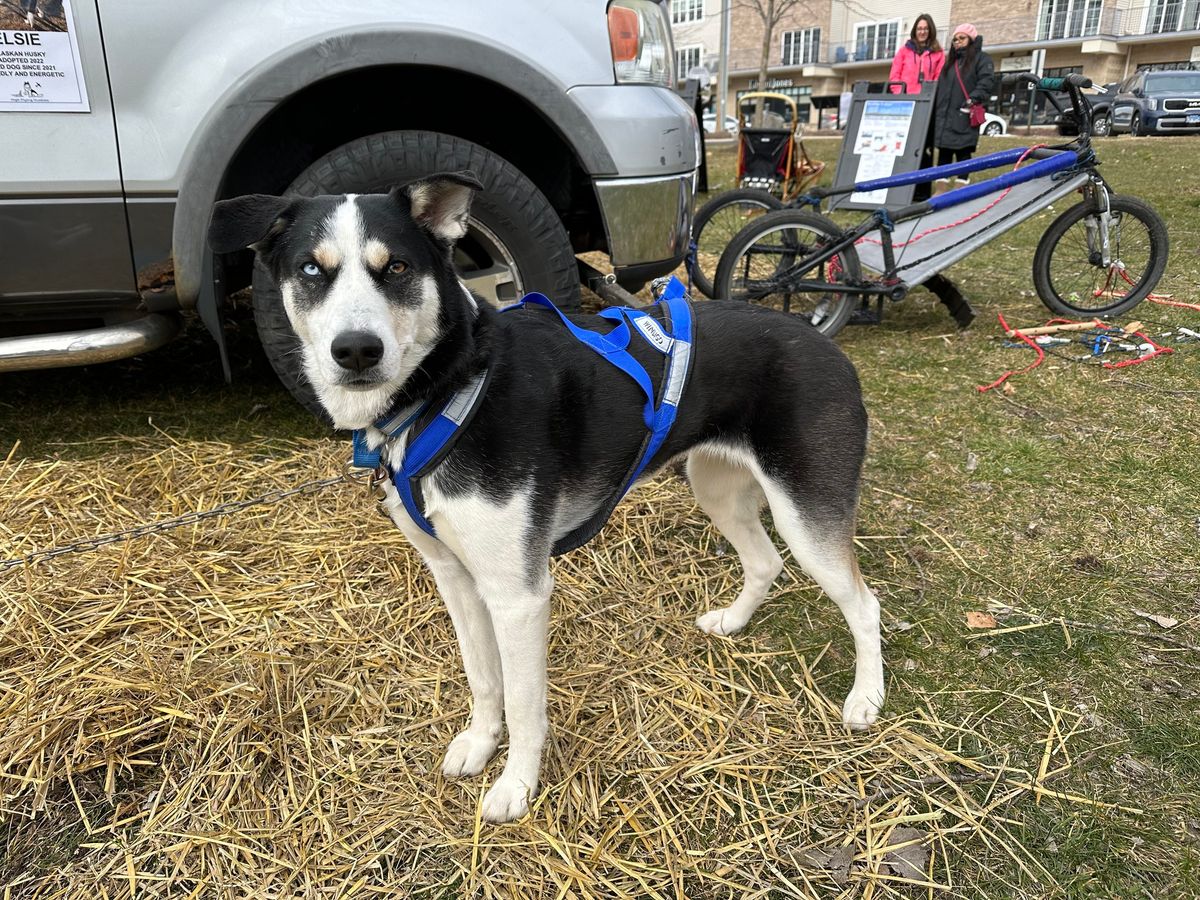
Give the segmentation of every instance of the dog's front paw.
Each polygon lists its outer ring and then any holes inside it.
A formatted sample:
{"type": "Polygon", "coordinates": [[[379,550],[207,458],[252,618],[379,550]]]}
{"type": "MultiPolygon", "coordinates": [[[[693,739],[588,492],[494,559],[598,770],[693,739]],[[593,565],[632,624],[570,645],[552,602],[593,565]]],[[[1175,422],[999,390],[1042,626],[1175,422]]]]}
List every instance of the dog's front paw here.
{"type": "Polygon", "coordinates": [[[740,615],[732,611],[732,608],[723,608],[710,611],[699,616],[696,621],[697,626],[705,633],[726,636],[734,634],[742,630],[748,622],[748,617],[740,615]]]}
{"type": "Polygon", "coordinates": [[[486,733],[472,731],[468,729],[458,734],[449,744],[442,765],[443,775],[449,778],[468,777],[480,774],[487,763],[495,753],[498,745],[498,739],[486,733]]]}
{"type": "Polygon", "coordinates": [[[845,701],[842,715],[843,723],[853,730],[863,730],[869,728],[877,719],[883,700],[883,691],[877,688],[863,689],[855,688],[850,692],[845,701]]]}
{"type": "Polygon", "coordinates": [[[536,783],[532,788],[516,777],[503,773],[485,796],[483,801],[482,816],[487,822],[502,823],[514,821],[522,817],[528,812],[529,803],[536,791],[536,783]]]}

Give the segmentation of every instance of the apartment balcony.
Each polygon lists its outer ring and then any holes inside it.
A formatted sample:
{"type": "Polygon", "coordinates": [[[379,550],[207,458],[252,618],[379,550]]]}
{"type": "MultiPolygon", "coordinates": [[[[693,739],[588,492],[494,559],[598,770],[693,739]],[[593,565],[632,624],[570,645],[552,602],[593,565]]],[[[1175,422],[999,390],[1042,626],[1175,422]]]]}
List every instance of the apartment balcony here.
{"type": "Polygon", "coordinates": [[[1185,39],[1200,35],[1200,0],[1157,0],[1149,5],[1120,9],[1087,0],[1061,0],[1057,3],[1042,2],[1042,17],[1032,14],[976,22],[986,49],[1021,50],[1083,44],[1084,52],[1102,49],[1116,53],[1116,46],[1101,48],[1095,42],[1114,45],[1162,40],[1185,39]]]}

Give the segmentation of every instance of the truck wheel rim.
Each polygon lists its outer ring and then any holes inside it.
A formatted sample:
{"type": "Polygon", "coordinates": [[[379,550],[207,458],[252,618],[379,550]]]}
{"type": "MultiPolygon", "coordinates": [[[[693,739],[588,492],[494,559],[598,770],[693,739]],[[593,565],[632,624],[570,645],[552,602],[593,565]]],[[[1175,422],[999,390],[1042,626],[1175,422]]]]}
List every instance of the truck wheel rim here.
{"type": "Polygon", "coordinates": [[[463,280],[471,291],[495,306],[500,306],[515,302],[525,293],[519,269],[515,259],[502,240],[489,228],[474,218],[468,218],[467,233],[456,247],[455,261],[463,280]]]}

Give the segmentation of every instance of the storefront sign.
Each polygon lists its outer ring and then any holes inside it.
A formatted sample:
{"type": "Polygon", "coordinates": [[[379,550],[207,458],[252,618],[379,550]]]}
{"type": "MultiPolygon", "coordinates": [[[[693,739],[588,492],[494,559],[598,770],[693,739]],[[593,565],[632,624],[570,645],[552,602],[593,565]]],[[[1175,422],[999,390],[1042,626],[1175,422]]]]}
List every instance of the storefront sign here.
{"type": "MultiPolygon", "coordinates": [[[[770,79],[767,83],[765,90],[788,87],[793,87],[793,79],[778,78],[776,79],[770,79]]],[[[758,81],[756,78],[749,81],[749,89],[756,89],[758,81]]]]}
{"type": "Polygon", "coordinates": [[[1023,55],[1019,56],[1013,56],[1000,60],[1000,71],[1005,72],[1025,72],[1032,71],[1033,67],[1033,59],[1032,55],[1023,55]]]}

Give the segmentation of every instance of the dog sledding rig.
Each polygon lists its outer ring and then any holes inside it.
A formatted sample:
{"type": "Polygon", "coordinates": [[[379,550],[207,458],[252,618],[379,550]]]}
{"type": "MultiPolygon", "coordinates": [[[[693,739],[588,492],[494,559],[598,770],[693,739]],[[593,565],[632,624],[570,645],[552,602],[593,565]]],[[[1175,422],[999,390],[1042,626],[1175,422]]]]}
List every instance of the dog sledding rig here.
{"type": "MultiPolygon", "coordinates": [[[[1038,244],[1033,261],[1033,283],[1044,304],[1059,316],[1113,317],[1132,309],[1153,290],[1164,272],[1169,252],[1166,224],[1149,205],[1136,198],[1114,193],[1096,169],[1098,162],[1090,142],[1092,114],[1079,89],[1091,86],[1091,80],[1079,75],[1051,78],[1015,76],[1046,92],[1067,91],[1080,124],[1079,138],[1065,145],[1009,149],[971,160],[843,186],[812,189],[786,207],[757,216],[736,234],[719,257],[711,295],[744,300],[798,314],[829,336],[848,324],[878,323],[885,300],[900,301],[916,286],[925,284],[944,302],[962,327],[975,316],[966,300],[940,272],[989,241],[1076,191],[1083,199],[1053,220],[1038,244]],[[850,194],[933,181],[1011,165],[1012,171],[901,207],[876,209],[856,227],[844,230],[827,217],[800,209],[850,194]]],[[[765,194],[758,207],[782,207],[776,199],[765,194]]]]}

